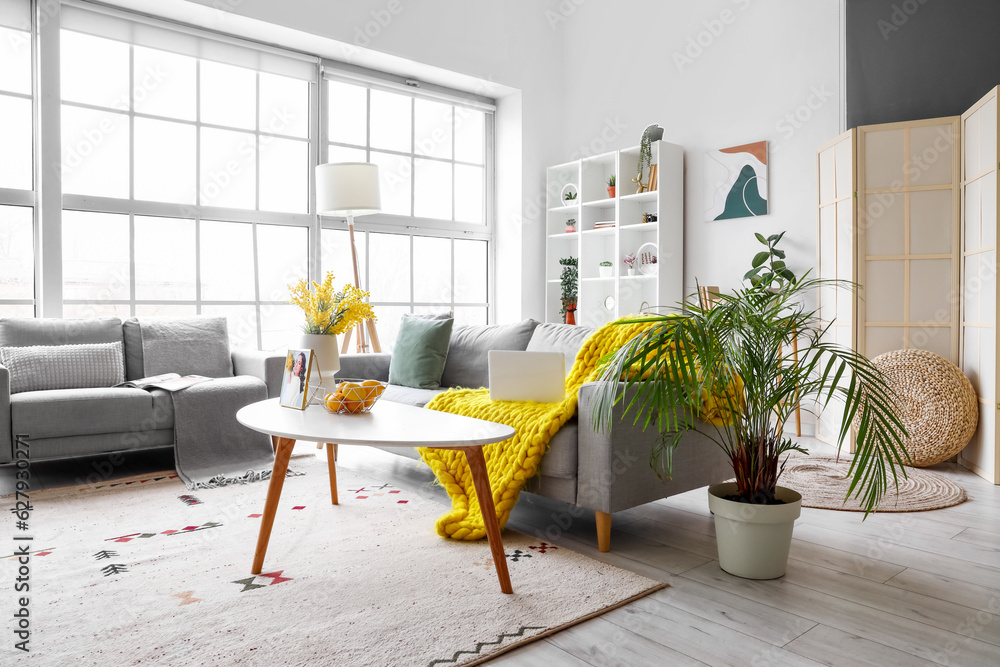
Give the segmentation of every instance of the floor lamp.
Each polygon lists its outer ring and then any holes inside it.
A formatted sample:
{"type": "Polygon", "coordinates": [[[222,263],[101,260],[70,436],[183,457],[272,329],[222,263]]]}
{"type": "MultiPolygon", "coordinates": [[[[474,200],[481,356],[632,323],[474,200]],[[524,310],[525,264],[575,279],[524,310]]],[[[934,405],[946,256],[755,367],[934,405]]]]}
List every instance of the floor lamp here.
{"type": "MultiPolygon", "coordinates": [[[[370,163],[347,162],[322,164],[316,167],[316,185],[317,211],[319,215],[346,216],[348,225],[353,267],[355,287],[360,288],[359,269],[354,234],[354,217],[380,212],[381,205],[378,166],[370,163]]],[[[369,339],[374,352],[382,352],[373,320],[366,320],[357,325],[357,352],[369,352],[369,339]]],[[[342,353],[347,353],[352,331],[347,331],[343,342],[342,353]]]]}

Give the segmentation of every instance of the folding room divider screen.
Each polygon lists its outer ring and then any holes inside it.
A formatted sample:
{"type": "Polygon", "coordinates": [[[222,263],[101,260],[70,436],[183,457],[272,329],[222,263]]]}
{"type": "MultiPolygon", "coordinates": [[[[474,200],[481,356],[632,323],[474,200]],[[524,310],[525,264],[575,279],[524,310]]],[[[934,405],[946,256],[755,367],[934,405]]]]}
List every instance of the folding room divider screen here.
{"type": "MultiPolygon", "coordinates": [[[[818,179],[817,190],[819,195],[818,238],[819,257],[816,277],[827,280],[837,278],[857,282],[856,266],[855,227],[856,155],[855,151],[856,131],[850,130],[818,149],[818,179]]],[[[855,294],[828,287],[821,289],[819,296],[819,309],[822,326],[828,327],[825,339],[854,349],[856,345],[855,325],[857,305],[855,294]]],[[[817,437],[828,443],[835,443],[843,412],[841,405],[834,405],[819,413],[816,426],[817,437]]]]}
{"type": "Polygon", "coordinates": [[[963,147],[962,176],[963,209],[962,334],[961,366],[978,391],[980,414],[978,428],[970,443],[959,455],[960,464],[996,484],[1000,481],[1000,461],[996,429],[997,403],[997,352],[996,329],[997,297],[997,254],[998,138],[997,99],[998,89],[994,88],[962,116],[962,143],[963,147]]]}
{"type": "MultiPolygon", "coordinates": [[[[893,349],[916,348],[932,351],[959,365],[977,390],[980,412],[978,430],[958,458],[960,464],[993,483],[1000,483],[1000,443],[997,430],[998,360],[996,321],[998,306],[996,241],[998,228],[998,91],[995,87],[961,116],[864,127],[846,132],[818,150],[819,276],[855,280],[865,287],[863,301],[824,290],[819,296],[821,316],[825,323],[835,320],[830,337],[871,357],[893,349]]],[[[824,411],[817,422],[817,437],[826,442],[834,442],[842,411],[835,408],[824,411]]]]}
{"type": "MultiPolygon", "coordinates": [[[[819,277],[851,280],[863,286],[861,292],[853,295],[826,288],[820,296],[821,318],[835,323],[830,335],[871,358],[896,349],[918,348],[932,351],[957,364],[959,357],[959,278],[960,256],[959,197],[959,117],[953,117],[861,127],[844,134],[818,150],[819,232],[819,277]]],[[[821,417],[816,431],[819,438],[832,443],[840,422],[840,411],[834,408],[821,417]]]]}

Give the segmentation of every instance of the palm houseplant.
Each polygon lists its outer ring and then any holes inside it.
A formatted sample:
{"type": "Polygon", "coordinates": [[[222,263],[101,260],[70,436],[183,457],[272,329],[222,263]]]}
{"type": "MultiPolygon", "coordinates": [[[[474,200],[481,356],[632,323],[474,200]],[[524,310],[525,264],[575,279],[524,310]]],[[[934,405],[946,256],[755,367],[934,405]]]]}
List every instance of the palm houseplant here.
{"type": "Polygon", "coordinates": [[[692,296],[682,305],[685,312],[651,316],[648,328],[602,362],[595,411],[595,428],[610,427],[614,405],[622,403],[624,415],[646,428],[656,428],[661,436],[649,462],[661,477],[671,475],[672,456],[687,431],[699,431],[716,443],[730,460],[736,481],[709,486],[709,505],[715,516],[720,565],[731,574],[758,579],[777,578],[785,573],[793,526],[801,505],[801,495],[777,484],[790,451],[808,453],[781,430],[798,404],[806,411],[840,401],[844,412],[838,441],[843,442],[856,420],[856,453],[850,464],[848,496],[858,497],[867,514],[874,510],[909,458],[903,445],[906,433],[898,415],[897,397],[875,366],[863,355],[827,340],[817,311],[806,304],[819,287],[854,288],[849,282],[794,277],[770,246],[766,257],[755,257],[755,268],[771,263],[732,294],[720,294],[714,306],[706,309],[692,296]]]}

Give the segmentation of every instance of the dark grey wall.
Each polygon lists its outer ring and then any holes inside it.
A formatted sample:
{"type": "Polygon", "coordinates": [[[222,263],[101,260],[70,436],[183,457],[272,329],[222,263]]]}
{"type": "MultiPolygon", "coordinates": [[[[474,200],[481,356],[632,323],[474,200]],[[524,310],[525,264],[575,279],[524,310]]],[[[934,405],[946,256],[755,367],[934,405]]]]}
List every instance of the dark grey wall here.
{"type": "Polygon", "coordinates": [[[1000,0],[846,0],[846,99],[848,127],[961,114],[1000,81],[1000,0]]]}

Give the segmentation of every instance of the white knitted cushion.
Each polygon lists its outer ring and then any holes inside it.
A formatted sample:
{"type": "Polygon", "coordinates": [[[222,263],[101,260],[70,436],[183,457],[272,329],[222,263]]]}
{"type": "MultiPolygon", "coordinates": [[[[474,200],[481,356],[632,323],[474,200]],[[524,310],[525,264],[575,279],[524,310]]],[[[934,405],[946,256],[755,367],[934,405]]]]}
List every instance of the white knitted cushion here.
{"type": "Polygon", "coordinates": [[[0,361],[9,370],[11,393],[41,390],[104,387],[109,387],[124,381],[124,363],[123,346],[120,341],[111,343],[16,347],[0,348],[0,361]]]}

